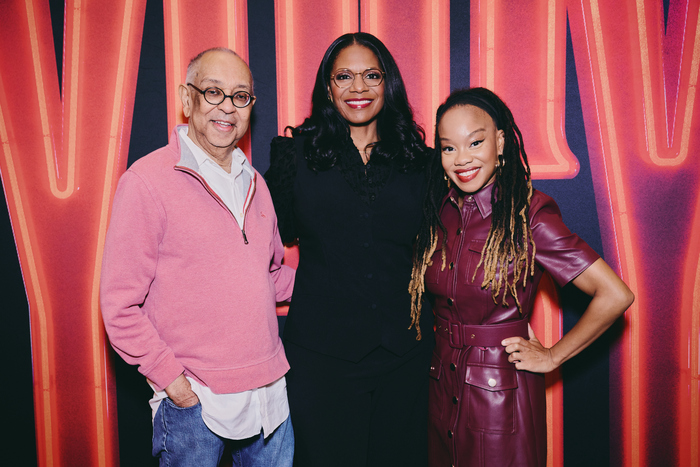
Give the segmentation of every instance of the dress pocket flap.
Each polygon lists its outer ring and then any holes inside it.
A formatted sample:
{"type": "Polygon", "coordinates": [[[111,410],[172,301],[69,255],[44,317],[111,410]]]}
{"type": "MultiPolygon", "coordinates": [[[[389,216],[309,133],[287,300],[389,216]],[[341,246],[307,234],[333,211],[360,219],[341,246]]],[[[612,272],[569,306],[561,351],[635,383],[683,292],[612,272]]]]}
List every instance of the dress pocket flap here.
{"type": "Polygon", "coordinates": [[[442,366],[440,358],[435,354],[433,354],[431,361],[429,373],[430,377],[436,380],[440,380],[440,378],[442,371],[442,366]]]}
{"type": "Polygon", "coordinates": [[[486,240],[473,240],[469,242],[468,249],[473,252],[479,253],[480,255],[482,251],[486,242],[486,240]]]}
{"type": "Polygon", "coordinates": [[[514,389],[518,387],[516,371],[515,367],[499,367],[484,365],[477,365],[471,364],[467,366],[466,377],[466,383],[489,391],[498,391],[514,389]]]}

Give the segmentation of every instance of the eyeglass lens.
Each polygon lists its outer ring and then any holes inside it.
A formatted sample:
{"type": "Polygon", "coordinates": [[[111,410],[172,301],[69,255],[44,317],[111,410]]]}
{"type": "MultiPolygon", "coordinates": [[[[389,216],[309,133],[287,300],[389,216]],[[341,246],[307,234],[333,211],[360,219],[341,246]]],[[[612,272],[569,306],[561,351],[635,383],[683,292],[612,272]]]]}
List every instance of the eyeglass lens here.
{"type": "Polygon", "coordinates": [[[226,97],[232,97],[233,105],[240,108],[246,107],[250,103],[251,95],[244,91],[235,92],[232,96],[228,96],[220,89],[216,87],[210,87],[205,89],[203,94],[207,102],[213,105],[219,105],[224,101],[226,97]]]}
{"type": "Polygon", "coordinates": [[[336,85],[341,88],[350,87],[353,83],[356,75],[361,75],[364,82],[367,86],[372,87],[380,85],[383,80],[383,74],[380,70],[374,69],[370,69],[360,73],[354,73],[349,70],[341,70],[336,73],[333,78],[336,85]]]}
{"type": "Polygon", "coordinates": [[[238,108],[243,108],[249,105],[252,101],[252,97],[247,91],[239,91],[230,96],[225,94],[219,87],[209,87],[202,91],[191,83],[187,83],[202,94],[207,102],[212,105],[220,105],[226,98],[230,97],[234,106],[238,108]]]}

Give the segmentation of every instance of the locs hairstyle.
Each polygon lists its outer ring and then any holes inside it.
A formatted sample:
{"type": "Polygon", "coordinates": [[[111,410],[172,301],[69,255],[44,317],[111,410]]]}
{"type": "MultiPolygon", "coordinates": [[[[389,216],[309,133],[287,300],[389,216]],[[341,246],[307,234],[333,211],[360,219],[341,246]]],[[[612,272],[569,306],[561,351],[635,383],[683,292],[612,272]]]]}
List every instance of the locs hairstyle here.
{"type": "Polygon", "coordinates": [[[391,161],[401,170],[405,171],[422,167],[426,159],[425,135],[423,130],[414,120],[413,113],[408,101],[406,89],[396,62],[383,43],[371,34],[359,32],[340,36],[328,48],[319,67],[312,95],[312,111],[310,116],[297,128],[288,127],[294,135],[307,135],[304,149],[305,155],[310,167],[315,170],[326,170],[336,165],[340,152],[347,150],[348,145],[352,145],[349,126],[328,97],[328,90],[331,85],[331,75],[338,54],[350,45],[356,44],[367,48],[375,54],[385,75],[384,86],[384,106],[377,117],[378,134],[380,141],[373,146],[371,156],[372,162],[381,163],[391,161]]]}
{"type": "Polygon", "coordinates": [[[436,119],[434,156],[428,164],[428,192],[424,204],[424,221],[417,236],[412,279],[409,288],[412,298],[411,317],[420,337],[419,323],[425,272],[437,247],[438,227],[443,233],[441,269],[445,268],[446,258],[445,251],[447,232],[439,217],[441,203],[448,190],[443,178],[444,170],[442,166],[439,124],[445,113],[455,107],[472,105],[486,111],[494,122],[497,129],[504,131],[504,143],[503,154],[499,155],[498,168],[491,197],[492,211],[491,226],[477,268],[483,265],[486,274],[481,288],[490,287],[495,303],[502,288],[502,304],[506,306],[506,296],[510,292],[520,310],[515,286],[522,279],[524,287],[528,274],[534,274],[534,262],[535,246],[529,224],[529,207],[532,194],[531,173],[521,134],[508,107],[496,94],[485,88],[477,87],[453,92],[437,110],[436,119]],[[508,266],[512,260],[514,268],[513,281],[508,281],[508,266]]]}

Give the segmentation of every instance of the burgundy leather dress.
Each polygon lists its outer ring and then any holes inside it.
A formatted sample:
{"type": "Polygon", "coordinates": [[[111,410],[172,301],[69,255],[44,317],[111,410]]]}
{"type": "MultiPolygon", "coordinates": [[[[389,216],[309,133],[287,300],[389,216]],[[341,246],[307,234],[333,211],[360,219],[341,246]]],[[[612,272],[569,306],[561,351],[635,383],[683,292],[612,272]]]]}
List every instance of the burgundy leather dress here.
{"type": "Polygon", "coordinates": [[[426,274],[426,287],[435,298],[436,344],[430,371],[429,428],[429,450],[430,466],[544,466],[546,462],[546,427],[544,375],[516,370],[500,343],[502,339],[518,335],[527,338],[527,326],[533,306],[539,281],[544,271],[548,272],[560,286],[574,279],[600,257],[583,240],[569,231],[562,221],[560,211],[552,198],[535,190],[530,207],[530,223],[536,247],[534,276],[528,276],[526,287],[518,286],[518,298],[522,306],[522,316],[510,295],[505,306],[494,303],[489,289],[481,289],[484,273],[481,266],[474,276],[491,223],[491,184],[475,195],[466,197],[461,211],[457,203],[457,194],[453,189],[443,201],[441,218],[447,230],[447,264],[442,272],[441,247],[436,250],[426,274]]]}

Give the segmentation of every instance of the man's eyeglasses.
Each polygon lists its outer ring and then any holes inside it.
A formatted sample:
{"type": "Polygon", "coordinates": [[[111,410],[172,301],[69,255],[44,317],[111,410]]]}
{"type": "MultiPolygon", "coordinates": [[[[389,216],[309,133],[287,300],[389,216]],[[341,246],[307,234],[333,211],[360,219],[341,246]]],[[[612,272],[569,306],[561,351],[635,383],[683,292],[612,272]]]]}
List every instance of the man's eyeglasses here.
{"type": "Polygon", "coordinates": [[[186,83],[190,86],[203,95],[206,102],[212,105],[219,105],[227,98],[231,98],[233,105],[238,108],[245,108],[256,98],[246,91],[238,91],[231,95],[226,95],[223,90],[217,87],[209,87],[202,91],[191,83],[186,83]]]}
{"type": "Polygon", "coordinates": [[[355,73],[346,69],[342,69],[338,71],[331,77],[335,85],[339,88],[346,88],[351,86],[354,82],[356,75],[360,75],[365,84],[369,87],[374,87],[380,85],[383,81],[385,73],[378,69],[369,69],[362,72],[355,73]]]}

